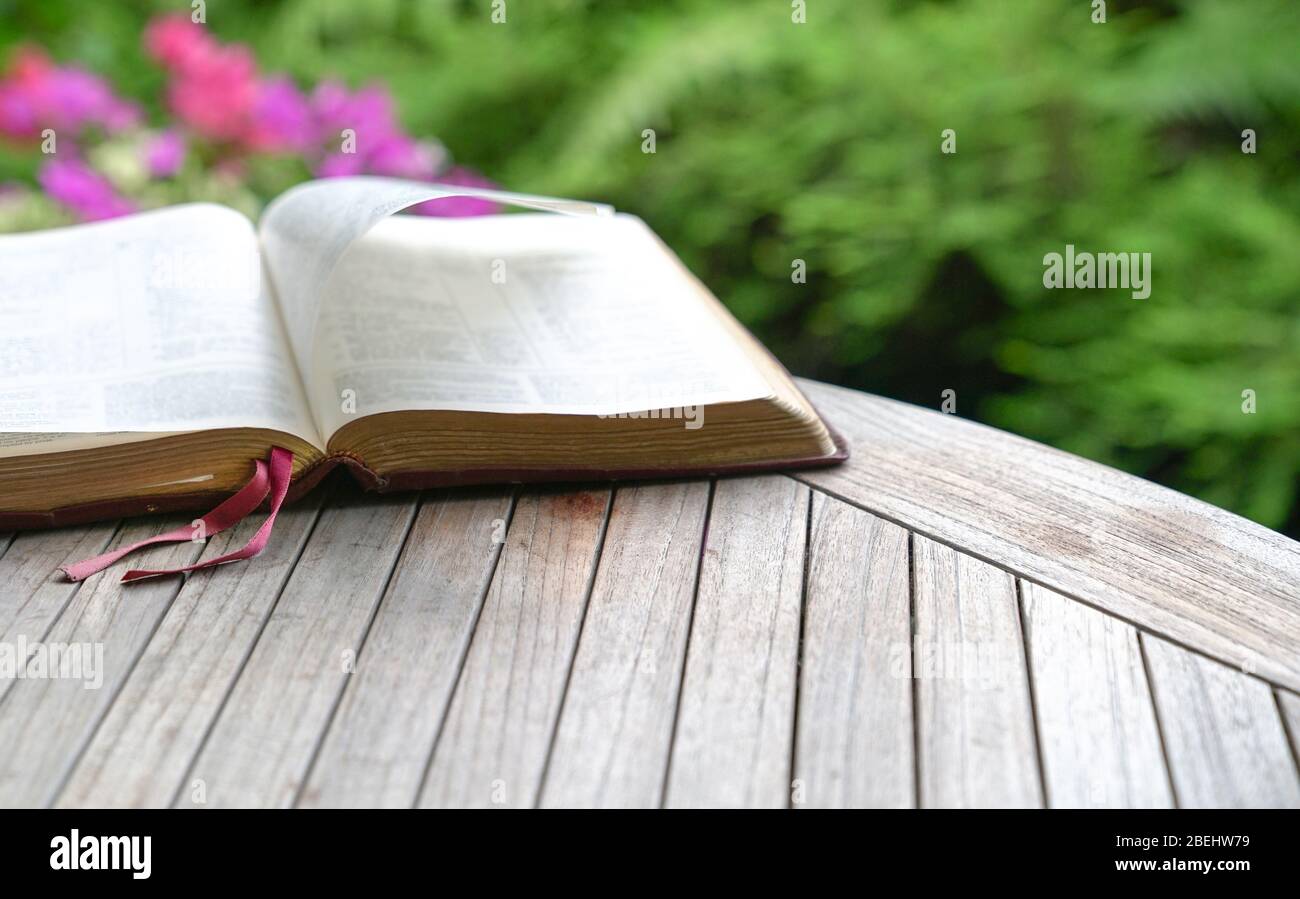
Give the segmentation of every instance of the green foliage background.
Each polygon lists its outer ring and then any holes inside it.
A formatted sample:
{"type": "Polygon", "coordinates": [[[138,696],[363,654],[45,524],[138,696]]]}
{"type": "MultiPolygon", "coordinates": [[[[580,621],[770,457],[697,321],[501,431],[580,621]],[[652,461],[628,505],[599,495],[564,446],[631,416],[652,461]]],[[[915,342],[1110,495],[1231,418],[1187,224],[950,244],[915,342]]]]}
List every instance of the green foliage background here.
{"type": "MultiPolygon", "coordinates": [[[[807,1],[807,24],[793,25],[789,0],[507,0],[507,24],[490,23],[490,0],[333,0],[268,3],[209,0],[207,22],[220,37],[252,44],[265,71],[286,71],[306,85],[326,76],[388,83],[411,133],[439,137],[457,158],[513,189],[605,200],[645,218],[745,323],[796,372],[934,407],[945,387],[955,389],[959,413],[1149,477],[1292,534],[1300,534],[1300,64],[1300,4],[1292,0],[1110,2],[1106,25],[1092,24],[1089,0],[807,1]],[[1044,290],[1042,257],[1070,242],[1081,250],[1151,252],[1153,294],[1136,301],[1124,290],[1044,290]],[[940,132],[957,131],[957,155],[940,154],[940,132]],[[1258,154],[1240,152],[1243,128],[1258,132],[1258,154]],[[1256,390],[1258,414],[1242,414],[1242,390],[1256,390]],[[657,130],[657,153],[640,152],[644,128],[657,130]],[[808,263],[807,284],[790,281],[795,258],[808,263]]],[[[156,105],[161,77],[140,50],[140,29],[153,11],[188,11],[189,3],[0,2],[0,52],[25,39],[111,77],[123,92],[156,105]]],[[[30,177],[31,157],[0,150],[0,177],[30,177]]],[[[273,173],[268,183],[303,176],[290,168],[273,173]]]]}

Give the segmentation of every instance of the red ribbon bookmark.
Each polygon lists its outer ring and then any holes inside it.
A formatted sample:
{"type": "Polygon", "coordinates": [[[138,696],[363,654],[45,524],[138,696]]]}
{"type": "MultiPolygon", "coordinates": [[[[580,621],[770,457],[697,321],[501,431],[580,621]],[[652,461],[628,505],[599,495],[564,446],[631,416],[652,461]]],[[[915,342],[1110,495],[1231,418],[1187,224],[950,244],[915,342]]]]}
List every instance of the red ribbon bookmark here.
{"type": "MultiPolygon", "coordinates": [[[[256,509],[270,493],[271,499],[269,513],[263,525],[245,546],[230,553],[185,567],[162,570],[128,570],[121,579],[123,583],[164,575],[177,574],[251,558],[262,552],[267,544],[278,512],[285,498],[291,478],[293,455],[291,451],[278,447],[272,447],[269,464],[261,460],[255,460],[256,470],[252,479],[236,493],[200,519],[202,530],[198,532],[209,537],[236,525],[256,509]]],[[[61,568],[70,581],[80,581],[108,567],[121,558],[141,548],[151,545],[191,541],[197,531],[192,524],[61,568]]]]}

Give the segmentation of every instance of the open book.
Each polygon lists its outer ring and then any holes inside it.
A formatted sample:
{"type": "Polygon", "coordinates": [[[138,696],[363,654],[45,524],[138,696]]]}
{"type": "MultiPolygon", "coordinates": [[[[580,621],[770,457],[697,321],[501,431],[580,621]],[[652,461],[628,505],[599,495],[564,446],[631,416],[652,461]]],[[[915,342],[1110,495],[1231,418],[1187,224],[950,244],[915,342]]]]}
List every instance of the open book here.
{"type": "Polygon", "coordinates": [[[747,333],[640,220],[595,204],[361,176],[302,184],[273,201],[257,226],[233,209],[211,204],[182,205],[105,222],[0,238],[0,528],[45,526],[148,511],[196,508],[237,489],[273,445],[294,452],[292,499],[337,464],[347,464],[369,489],[392,490],[451,484],[669,476],[823,464],[843,458],[843,450],[782,367],[747,333]],[[455,220],[394,214],[417,203],[450,195],[483,196],[532,211],[455,220]]]}

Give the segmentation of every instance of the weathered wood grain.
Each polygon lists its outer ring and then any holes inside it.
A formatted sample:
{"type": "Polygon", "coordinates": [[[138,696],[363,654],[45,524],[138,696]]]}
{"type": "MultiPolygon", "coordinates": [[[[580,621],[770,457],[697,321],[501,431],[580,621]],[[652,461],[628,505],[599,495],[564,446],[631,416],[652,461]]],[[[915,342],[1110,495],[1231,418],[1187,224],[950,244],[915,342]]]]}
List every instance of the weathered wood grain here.
{"type": "Polygon", "coordinates": [[[240,806],[473,805],[686,806],[1036,805],[1077,806],[1300,806],[1300,545],[1228,514],[1129,476],[969,422],[830,387],[809,385],[813,401],[853,442],[854,459],[841,468],[795,475],[819,491],[784,476],[720,480],[711,504],[706,480],[621,487],[607,511],[608,492],[528,492],[503,550],[488,534],[512,515],[508,491],[380,499],[353,495],[319,515],[308,505],[286,510],[269,549],[253,563],[122,587],[115,582],[126,566],[184,564],[243,542],[258,520],[208,542],[156,548],[78,586],[61,580],[56,566],[179,523],[146,521],[0,536],[0,650],[24,640],[102,645],[102,687],[85,691],[80,680],[0,680],[0,804],[240,806]]]}
{"type": "Polygon", "coordinates": [[[906,531],[857,508],[814,493],[804,618],[797,721],[793,805],[813,808],[914,807],[916,798],[913,720],[908,538],[906,531]]]}
{"type": "Polygon", "coordinates": [[[668,806],[785,807],[791,798],[791,762],[803,572],[809,498],[807,489],[780,475],[718,480],[711,512],[683,678],[675,740],[672,748],[665,798],[668,806]]]}
{"type": "Polygon", "coordinates": [[[498,490],[489,492],[438,494],[427,497],[414,525],[388,591],[382,601],[357,664],[298,804],[308,807],[409,807],[415,801],[437,731],[442,722],[504,538],[513,500],[511,491],[498,490]]]}
{"type": "MultiPolygon", "coordinates": [[[[43,639],[82,584],[68,582],[57,570],[57,566],[102,553],[117,530],[117,524],[111,523],[92,526],[26,533],[14,539],[0,560],[0,645],[10,647],[16,652],[21,641],[39,641],[43,639]]],[[[10,677],[0,677],[0,704],[16,680],[10,677]]]]}
{"type": "MultiPolygon", "coordinates": [[[[73,772],[56,805],[64,807],[164,807],[172,801],[206,733],[234,683],[295,564],[320,510],[321,495],[313,495],[279,513],[270,545],[254,562],[195,572],[185,582],[73,772]]],[[[203,557],[216,557],[244,545],[262,525],[263,517],[256,514],[229,531],[213,536],[204,550],[203,557]]]]}
{"type": "MultiPolygon", "coordinates": [[[[84,581],[45,638],[47,647],[62,644],[81,646],[82,678],[64,677],[20,680],[15,683],[0,706],[0,806],[32,807],[48,805],[54,798],[180,588],[181,577],[159,578],[128,585],[118,583],[123,572],[130,567],[175,567],[190,564],[200,555],[201,545],[187,542],[149,549],[120,562],[84,581]]],[[[151,537],[184,524],[185,519],[169,518],[140,520],[123,528],[111,544],[117,546],[151,537]]],[[[51,570],[46,577],[62,578],[51,570]]]]}
{"type": "Polygon", "coordinates": [[[1024,626],[1048,804],[1060,808],[1166,808],[1174,805],[1136,629],[1128,624],[1031,582],[1020,582],[1024,626]]]}
{"type": "Polygon", "coordinates": [[[1300,784],[1291,750],[1269,685],[1249,675],[1145,633],[1141,637],[1149,666],[1155,704],[1178,803],[1183,808],[1239,807],[1300,808],[1300,784]]]}
{"type": "Polygon", "coordinates": [[[564,494],[549,492],[523,494],[519,501],[442,730],[435,745],[419,803],[426,807],[531,807],[535,802],[590,591],[610,499],[608,490],[564,494]]]}
{"type": "Polygon", "coordinates": [[[810,399],[851,444],[852,457],[844,466],[797,474],[802,480],[930,536],[1231,664],[1253,664],[1260,676],[1293,689],[1300,688],[1300,544],[1239,517],[1151,483],[1066,453],[949,415],[814,382],[801,381],[810,399]]]}
{"type": "Polygon", "coordinates": [[[323,512],[298,562],[178,795],[176,807],[283,807],[292,805],[364,640],[367,629],[415,515],[418,496],[377,497],[343,494],[323,512]]]}
{"type": "Polygon", "coordinates": [[[915,630],[913,666],[917,692],[919,795],[923,807],[1037,807],[1043,803],[1033,718],[1014,580],[1009,573],[920,536],[913,535],[913,561],[915,630]]]}
{"type": "Polygon", "coordinates": [[[540,804],[550,807],[657,807],[662,795],[709,498],[709,483],[697,481],[620,488],[615,498],[606,538],[544,782],[540,804]]]}

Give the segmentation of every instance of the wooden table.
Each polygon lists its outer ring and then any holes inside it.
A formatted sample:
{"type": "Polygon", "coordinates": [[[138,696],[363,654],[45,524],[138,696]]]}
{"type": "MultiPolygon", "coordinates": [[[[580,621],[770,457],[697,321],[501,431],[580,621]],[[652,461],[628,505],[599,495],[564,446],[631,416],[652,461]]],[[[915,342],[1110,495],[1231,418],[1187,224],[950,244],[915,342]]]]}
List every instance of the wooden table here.
{"type": "MultiPolygon", "coordinates": [[[[1227,513],[1108,468],[954,417],[811,382],[807,392],[853,445],[853,461],[834,470],[758,477],[559,489],[507,488],[374,498],[341,483],[283,514],[268,552],[254,562],[121,588],[121,564],[76,586],[54,574],[58,564],[176,526],[176,519],[137,520],[0,538],[0,645],[78,643],[103,646],[98,689],[69,678],[0,680],[0,806],[83,806],[1300,806],[1300,544],[1227,513]]],[[[150,550],[149,567],[185,564],[244,543],[258,520],[209,541],[150,550]]]]}

